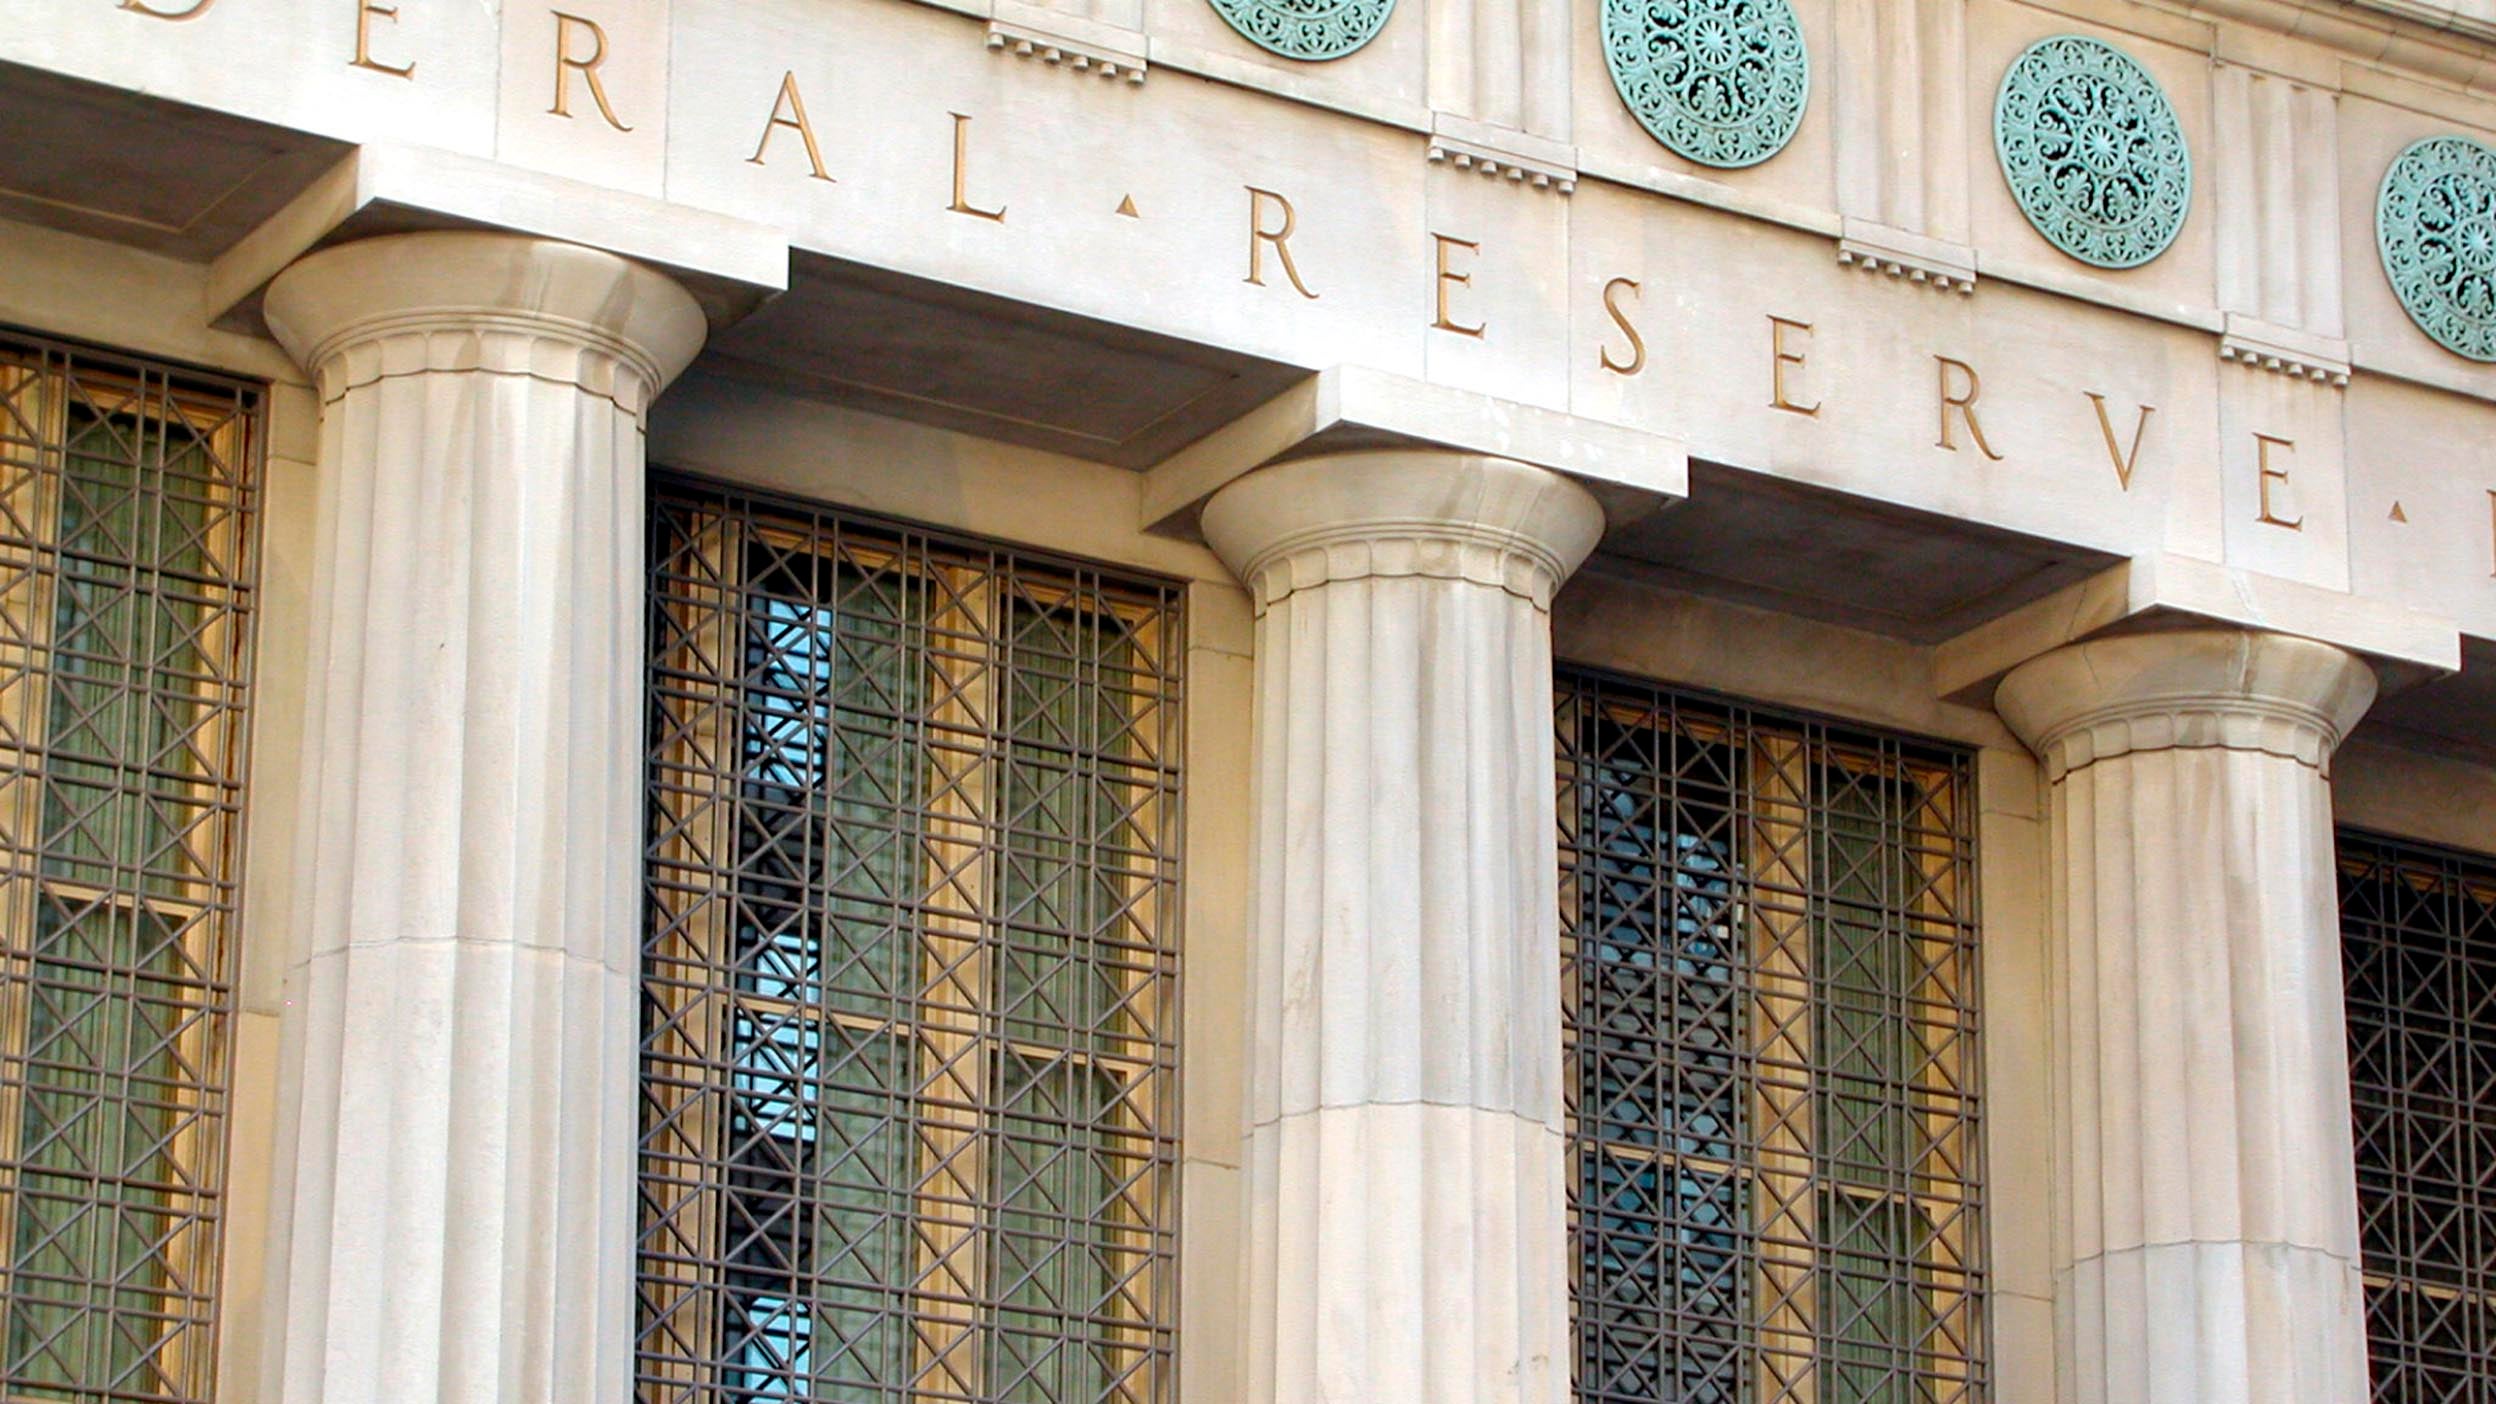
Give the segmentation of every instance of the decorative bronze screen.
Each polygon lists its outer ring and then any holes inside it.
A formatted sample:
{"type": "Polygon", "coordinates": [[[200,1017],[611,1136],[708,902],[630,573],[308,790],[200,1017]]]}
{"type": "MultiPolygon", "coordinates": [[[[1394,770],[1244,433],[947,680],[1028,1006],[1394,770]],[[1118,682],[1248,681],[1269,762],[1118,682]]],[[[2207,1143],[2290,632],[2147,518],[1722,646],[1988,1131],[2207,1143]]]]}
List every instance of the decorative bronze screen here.
{"type": "Polygon", "coordinates": [[[849,1404],[1165,1404],[1172,1396],[1175,1224],[1180,600],[1177,588],[910,529],[679,483],[654,499],[638,1373],[643,1401],[839,1400],[849,1404]]]}
{"type": "Polygon", "coordinates": [[[252,386],[12,334],[0,334],[0,903],[0,1394],[10,1399],[204,1401],[211,1393],[245,751],[260,396],[252,386]]]}
{"type": "Polygon", "coordinates": [[[2496,1396],[2496,860],[2344,830],[2338,842],[2355,1154],[2374,1399],[2389,1404],[2472,1404],[2496,1396]]]}
{"type": "Polygon", "coordinates": [[[1975,1404],[1986,1398],[1972,769],[1965,753],[1567,668],[1557,686],[1564,994],[1574,1168],[1570,1202],[1578,1400],[1588,1404],[1975,1404]]]}

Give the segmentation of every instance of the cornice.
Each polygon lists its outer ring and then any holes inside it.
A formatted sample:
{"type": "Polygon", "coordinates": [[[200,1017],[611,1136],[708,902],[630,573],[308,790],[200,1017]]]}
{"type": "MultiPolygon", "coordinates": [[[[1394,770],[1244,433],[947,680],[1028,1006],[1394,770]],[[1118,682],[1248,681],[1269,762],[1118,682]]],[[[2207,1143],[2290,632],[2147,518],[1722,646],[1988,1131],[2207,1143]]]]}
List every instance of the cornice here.
{"type": "MultiPolygon", "coordinates": [[[[2420,0],[2351,0],[2350,8],[2375,12],[2396,20],[2486,43],[2496,42],[2496,19],[2465,14],[2457,6],[2424,2],[2420,0]]],[[[2321,8],[2308,0],[2291,0],[2300,9],[2321,8]]]]}
{"type": "Polygon", "coordinates": [[[2347,59],[2427,76],[2433,80],[2483,93],[2496,90],[2496,20],[2466,16],[2452,7],[2418,0],[2152,0],[2159,8],[2203,19],[2234,22],[2317,45],[2347,59]]]}

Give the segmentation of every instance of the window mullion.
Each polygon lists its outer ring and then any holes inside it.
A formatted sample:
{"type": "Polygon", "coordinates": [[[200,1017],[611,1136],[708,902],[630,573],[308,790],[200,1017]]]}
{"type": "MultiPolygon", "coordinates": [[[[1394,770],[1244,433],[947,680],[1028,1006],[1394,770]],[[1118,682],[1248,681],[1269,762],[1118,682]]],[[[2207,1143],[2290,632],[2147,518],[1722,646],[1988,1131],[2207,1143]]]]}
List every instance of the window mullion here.
{"type": "Polygon", "coordinates": [[[1759,1398],[1779,1404],[1812,1404],[1816,1396],[1815,1357],[1819,1305],[1814,1270],[1816,1223],[1812,1089],[1812,931],[1809,911],[1808,820],[1804,743],[1794,738],[1754,732],[1749,767],[1746,884],[1751,925],[1751,1049],[1758,1070],[1753,1085],[1755,1175],[1753,1224],[1758,1237],[1759,1398]]]}
{"type": "Polygon", "coordinates": [[[924,624],[933,704],[924,721],[929,772],[920,1028],[925,1090],[920,1122],[918,1388],[941,1399],[976,1397],[981,1386],[979,1322],[989,1298],[981,1237],[993,1051],[988,1045],[988,950],[1001,825],[995,812],[1002,661],[996,656],[998,591],[990,573],[967,566],[942,566],[921,577],[931,597],[924,624]]]}
{"type": "Polygon", "coordinates": [[[1909,907],[1912,933],[1906,945],[1915,963],[1915,979],[1905,983],[1921,1012],[1907,1011],[1912,1067],[1908,1095],[1925,1103],[1908,1121],[1920,1130],[1908,1180],[1934,1249],[1921,1254],[1929,1270],[1916,1289],[1926,1302],[1928,1332],[1917,1347],[1917,1367],[1963,1389],[1972,1376],[1970,1361],[1982,1347],[1978,1300],[1970,1286],[1977,1248],[1968,1239],[1978,1202],[1973,1191],[1981,1149],[1956,1099],[1976,1089],[1964,1084],[1976,1078],[1975,1060],[1962,1052],[1973,1036],[1972,955],[1959,942],[1950,920],[1968,907],[1951,836],[1960,832],[1962,796],[1946,775],[1910,773],[1906,782],[1930,819],[1920,826],[1910,803],[1902,837],[1917,885],[1909,907]]]}
{"type": "MultiPolygon", "coordinates": [[[[16,504],[10,515],[21,513],[26,542],[7,548],[12,558],[0,564],[0,609],[12,626],[0,629],[0,732],[17,740],[0,752],[0,805],[11,831],[39,842],[43,821],[43,760],[49,728],[47,652],[50,644],[57,574],[42,559],[59,539],[61,445],[65,437],[66,401],[57,375],[0,357],[0,404],[18,403],[33,432],[32,444],[0,445],[0,501],[16,504]]],[[[15,854],[5,899],[11,948],[0,954],[0,1049],[24,1049],[29,1037],[33,943],[44,895],[38,872],[42,857],[30,848],[15,854]]],[[[22,1152],[25,1086],[22,1078],[0,1078],[0,1163],[16,1165],[22,1152]]],[[[0,1212],[0,1268],[15,1262],[16,1214],[0,1212]]],[[[0,413],[0,438],[6,438],[10,419],[0,413]]]]}
{"type": "MultiPolygon", "coordinates": [[[[665,1025],[644,1028],[644,1057],[663,1039],[671,1077],[645,1078],[640,1173],[644,1199],[642,1279],[649,1310],[686,1349],[654,1352],[653,1369],[671,1389],[691,1394],[725,1386],[727,1362],[698,1344],[722,1339],[728,1315],[722,1284],[706,1278],[705,1266],[721,1260],[727,1207],[723,1177],[729,1155],[729,1007],[734,1000],[733,889],[719,887],[687,903],[665,932],[654,934],[645,957],[644,980],[659,987],[653,1012],[665,1025]]],[[[726,673],[740,653],[743,539],[739,521],[726,515],[705,519],[681,549],[687,576],[662,602],[677,640],[654,655],[654,679],[670,695],[652,702],[653,725],[672,706],[687,716],[677,735],[653,738],[660,749],[651,773],[654,783],[702,787],[690,820],[658,840],[649,858],[653,876],[691,873],[708,865],[705,856],[735,853],[735,779],[718,759],[735,755],[743,727],[742,692],[726,673]]]]}

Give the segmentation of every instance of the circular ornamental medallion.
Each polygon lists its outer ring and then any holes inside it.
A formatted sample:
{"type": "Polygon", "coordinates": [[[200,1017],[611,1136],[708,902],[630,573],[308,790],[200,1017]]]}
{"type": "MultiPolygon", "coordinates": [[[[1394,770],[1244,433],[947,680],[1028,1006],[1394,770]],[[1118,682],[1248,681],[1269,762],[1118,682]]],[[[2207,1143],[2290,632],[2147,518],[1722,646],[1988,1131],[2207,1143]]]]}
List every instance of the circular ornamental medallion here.
{"type": "Polygon", "coordinates": [[[2147,70],[2118,48],[2084,36],[2064,35],[2033,43],[2010,64],[1997,95],[1993,128],[1998,157],[2010,191],[2031,225],[2056,248],[2085,263],[2111,270],[2143,265],[2169,247],[2182,227],[2192,195],[2191,159],[2174,109],[2147,70]]]}
{"type": "Polygon", "coordinates": [[[1342,57],[1364,46],[1385,26],[1395,0],[1209,0],[1216,12],[1245,38],[1278,55],[1301,61],[1324,61],[1342,57]]]}
{"type": "Polygon", "coordinates": [[[1650,134],[1681,157],[1716,168],[1740,168],[1762,163],[1785,146],[1799,126],[1810,88],[1809,62],[1799,21],[1789,0],[1603,0],[1601,39],[1610,74],[1622,99],[1650,134]]]}
{"type": "Polygon", "coordinates": [[[2386,172],[2377,201],[2376,228],[2381,265],[2402,306],[2422,331],[2449,350],[2476,361],[2496,361],[2496,151],[2464,137],[2441,136],[2419,141],[2402,150],[2386,172]]]}

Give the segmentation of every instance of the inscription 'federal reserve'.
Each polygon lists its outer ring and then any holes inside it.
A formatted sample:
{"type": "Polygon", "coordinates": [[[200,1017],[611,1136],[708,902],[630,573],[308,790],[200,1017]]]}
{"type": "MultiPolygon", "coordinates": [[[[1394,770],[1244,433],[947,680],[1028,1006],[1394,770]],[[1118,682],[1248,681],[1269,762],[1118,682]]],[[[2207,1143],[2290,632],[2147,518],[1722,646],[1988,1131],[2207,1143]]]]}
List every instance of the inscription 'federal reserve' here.
{"type": "MultiPolygon", "coordinates": [[[[2004,163],[2023,211],[2066,253],[2111,269],[2146,260],[2172,240],[2190,194],[2189,161],[2164,98],[2128,56],[2068,35],[2024,52],[2022,64],[2072,51],[2079,59],[2006,78],[2004,104],[2018,96],[2019,133],[2042,132],[2039,158],[2087,162],[2099,146],[2132,153],[2135,162],[2085,190],[2049,173],[2026,185],[2007,154],[2004,163]],[[2071,76],[2081,58],[2105,69],[2071,76]]],[[[2388,267],[2405,309],[2434,340],[2461,357],[2491,359],[2487,288],[2496,282],[2485,229],[2496,228],[2496,166],[2478,144],[2457,138],[2413,143],[2388,170],[2377,216],[2388,267]]],[[[1975,354],[1927,347],[1930,451],[1958,455],[1978,469],[2017,462],[2041,442],[2101,446],[2115,493],[2126,494],[2162,460],[2156,407],[2085,386],[2071,391],[2069,413],[2045,420],[2032,400],[2015,415],[1987,408],[1985,368],[1975,354]]],[[[1766,158],[1790,137],[1809,84],[1788,8],[1766,6],[1748,30],[1701,15],[1683,38],[1695,51],[1722,42],[1752,56],[1744,70],[1777,77],[1749,107],[1731,101],[1735,88],[1701,84],[1674,101],[1723,113],[1746,141],[1685,153],[1701,163],[1731,166],[1766,158]]],[[[1245,259],[1230,270],[1286,314],[1373,268],[1330,270],[1309,247],[1311,222],[1327,218],[1317,195],[1268,180],[1230,182],[1245,259]]],[[[663,95],[630,91],[617,80],[620,38],[593,16],[548,8],[538,119],[587,124],[625,135],[663,107],[663,95]]],[[[1443,217],[1417,232],[1413,277],[1426,280],[1420,334],[1488,345],[1501,340],[1498,230],[1465,228],[1443,217]]],[[[937,112],[925,164],[943,180],[941,213],[1008,227],[1011,187],[1040,167],[983,152],[993,138],[974,110],[937,112]]],[[[1843,401],[1865,367],[1825,375],[1816,357],[1812,309],[1796,306],[1768,314],[1756,327],[1755,356],[1763,411],[1810,420],[1843,401]]],[[[840,154],[809,117],[805,75],[785,66],[754,111],[749,134],[717,157],[827,186],[841,183],[840,154]]],[[[1601,374],[1626,380],[1656,374],[1647,286],[1636,268],[1581,268],[1600,313],[1600,333],[1585,350],[1601,374]]],[[[2250,424],[2228,430],[2245,451],[2226,455],[2249,476],[2241,501],[2254,525],[2285,533],[2303,532],[2307,514],[2297,505],[2295,426],[2250,424]]],[[[387,84],[425,82],[407,21],[421,0],[329,0],[341,9],[342,64],[387,84]]],[[[222,0],[110,0],[142,21],[184,26],[213,12],[222,0]]],[[[1329,9],[1373,34],[1392,0],[1361,0],[1329,9]]],[[[1641,116],[1651,130],[1679,107],[1659,96],[1641,116]]],[[[2490,547],[2496,547],[2496,488],[2490,493],[2490,547]]],[[[1143,219],[1128,195],[1115,213],[1143,219]]]]}

